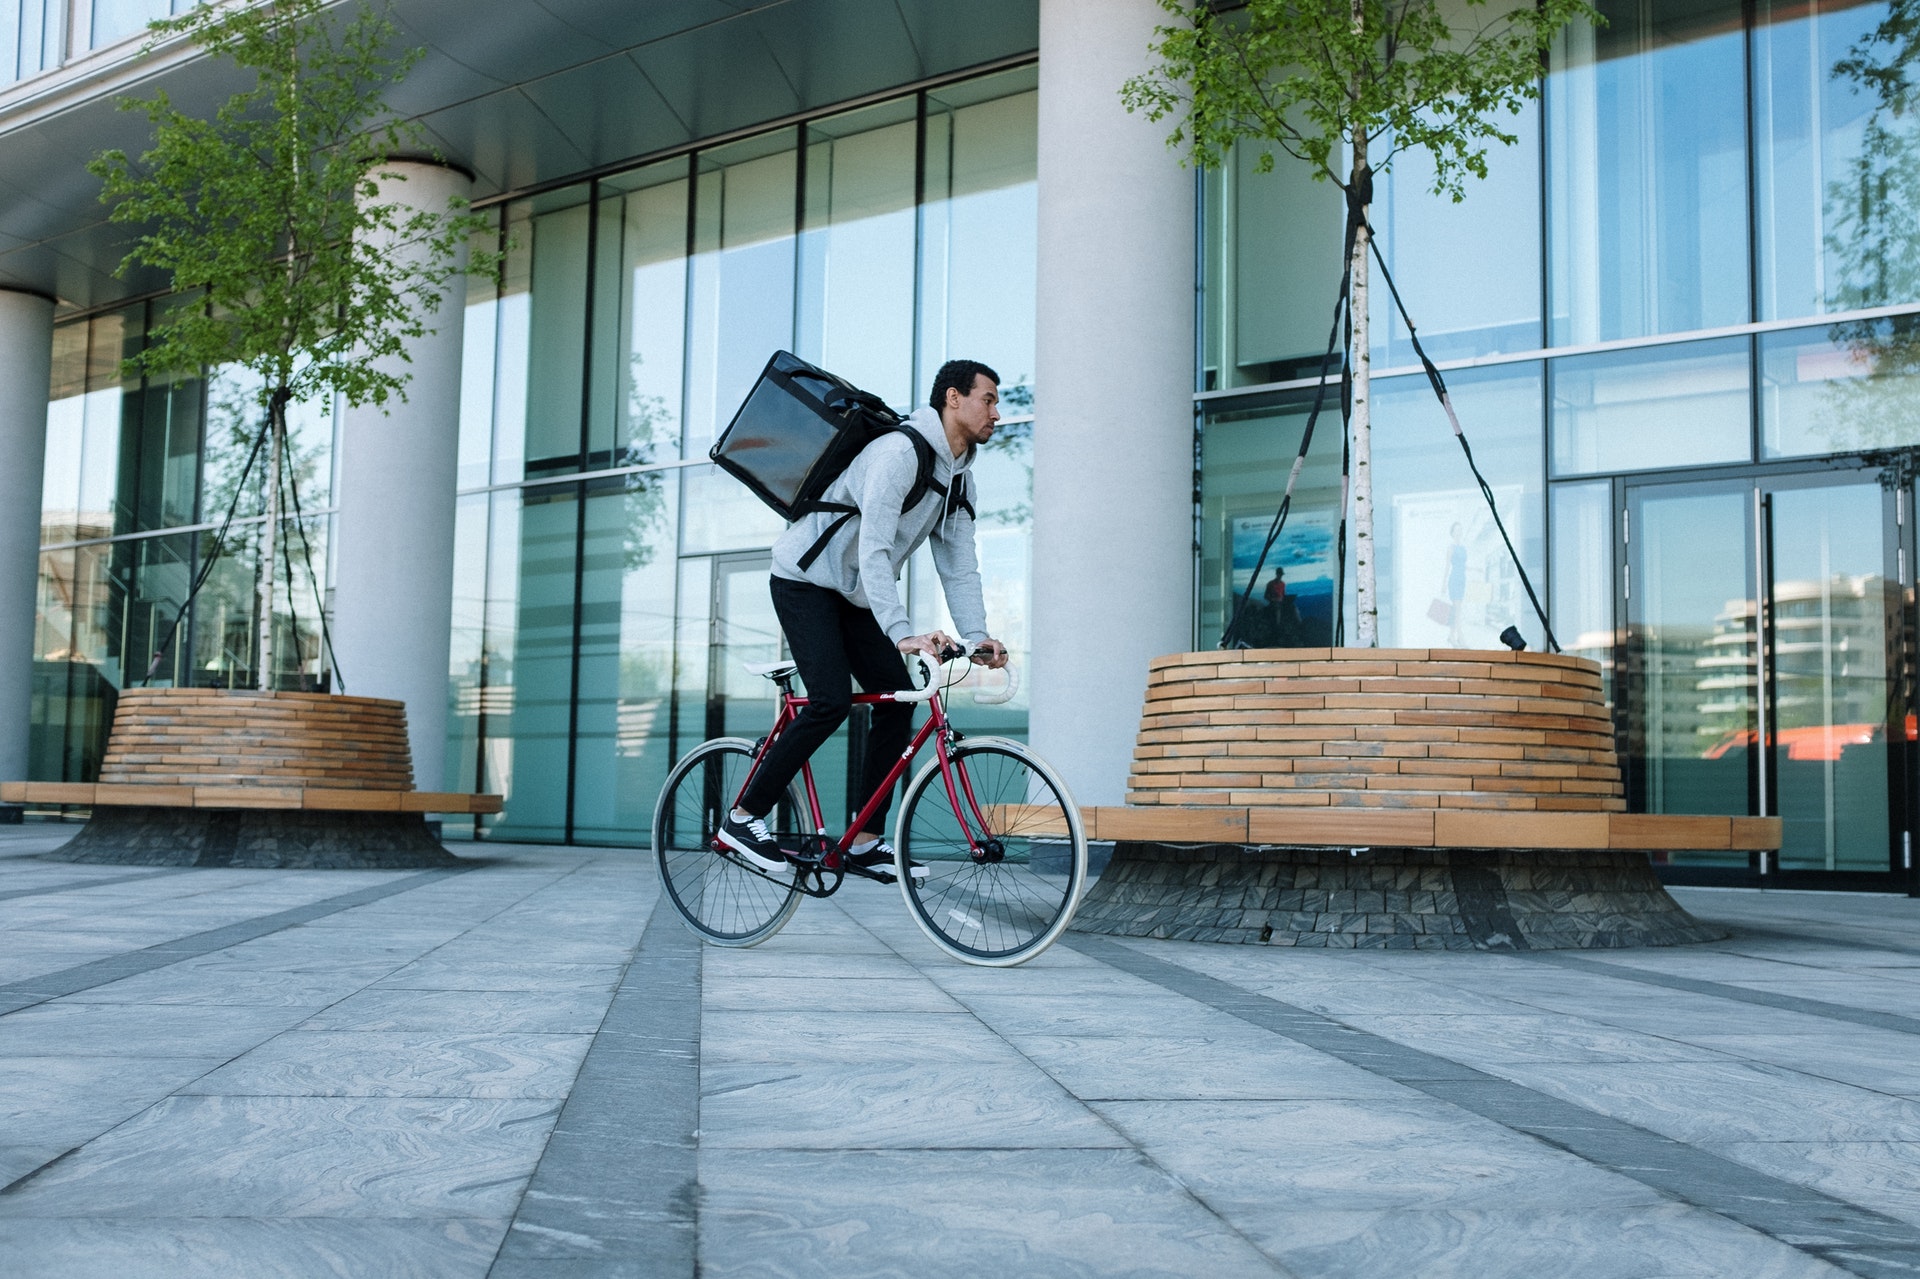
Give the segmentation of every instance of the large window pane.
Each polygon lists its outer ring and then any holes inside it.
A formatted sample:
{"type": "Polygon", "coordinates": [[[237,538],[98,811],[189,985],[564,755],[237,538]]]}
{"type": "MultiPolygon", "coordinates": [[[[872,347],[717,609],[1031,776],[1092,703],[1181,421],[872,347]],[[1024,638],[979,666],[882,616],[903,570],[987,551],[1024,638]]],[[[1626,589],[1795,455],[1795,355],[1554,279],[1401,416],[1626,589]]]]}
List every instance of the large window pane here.
{"type": "Polygon", "coordinates": [[[1741,6],[1731,0],[1601,0],[1602,28],[1574,21],[1561,36],[1547,82],[1552,344],[1579,344],[1737,324],[1749,320],[1745,79],[1741,6]]]}
{"type": "MultiPolygon", "coordinates": [[[[1487,178],[1469,179],[1461,203],[1433,194],[1433,168],[1427,152],[1415,148],[1400,153],[1377,185],[1370,217],[1382,252],[1430,358],[1446,360],[1533,349],[1542,346],[1539,109],[1532,104],[1500,124],[1517,138],[1515,145],[1489,148],[1487,178]]],[[[1375,365],[1400,366],[1416,362],[1406,327],[1376,271],[1377,288],[1370,300],[1375,365]]],[[[1325,317],[1320,298],[1303,299],[1308,317],[1321,316],[1320,342],[1324,351],[1325,317]]]]}
{"type": "Polygon", "coordinates": [[[1613,502],[1610,482],[1555,485],[1552,494],[1552,568],[1550,616],[1563,651],[1597,661],[1601,666],[1607,699],[1611,703],[1614,647],[1613,598],[1613,502]]]}
{"type": "Polygon", "coordinates": [[[803,230],[800,238],[797,352],[897,406],[914,403],[913,363],[916,107],[910,98],[819,122],[807,128],[803,230]]]}
{"type": "Polygon", "coordinates": [[[690,269],[688,388],[684,441],[685,457],[703,456],[715,435],[726,425],[774,350],[790,348],[793,338],[796,190],[795,134],[791,129],[703,153],[695,185],[695,253],[690,269]]]}
{"type": "Polygon", "coordinates": [[[0,83],[28,77],[60,65],[64,51],[66,0],[15,0],[0,7],[0,83]]]}
{"type": "Polygon", "coordinates": [[[936,370],[949,358],[982,360],[1002,375],[1003,411],[1011,414],[1032,406],[1036,301],[1037,100],[1035,68],[1027,67],[930,92],[927,97],[925,177],[920,219],[921,344],[911,402],[923,403],[936,370]]]}
{"type": "Polygon", "coordinates": [[[1565,358],[1551,362],[1553,464],[1558,476],[1749,460],[1750,451],[1749,362],[1747,339],[1727,339],[1565,358]]]}
{"type": "Polygon", "coordinates": [[[92,0],[92,47],[100,48],[141,32],[150,21],[170,15],[171,7],[169,0],[92,0]]]}
{"type": "Polygon", "coordinates": [[[525,473],[533,475],[580,469],[584,447],[581,422],[587,326],[587,267],[592,226],[586,188],[575,188],[536,200],[524,229],[531,255],[525,415],[525,473]]]}
{"type": "Polygon", "coordinates": [[[1888,80],[1871,74],[1894,63],[1899,40],[1877,44],[1870,38],[1895,12],[1885,3],[1836,3],[1831,0],[1757,0],[1753,40],[1756,213],[1761,318],[1789,318],[1914,301],[1920,294],[1917,194],[1912,175],[1920,164],[1920,119],[1894,99],[1906,92],[1904,75],[1888,80]]]}
{"type": "Polygon", "coordinates": [[[460,497],[456,506],[449,678],[450,708],[446,757],[447,775],[439,785],[452,790],[484,790],[486,779],[481,759],[491,690],[485,623],[490,499],[485,493],[460,497]]]}
{"type": "Polygon", "coordinates": [[[1920,316],[1904,316],[1760,335],[1762,455],[1776,457],[1900,447],[1920,443],[1920,316]]]}
{"type": "Polygon", "coordinates": [[[565,838],[568,796],[570,714],[575,646],[576,553],[579,510],[578,484],[532,488],[511,498],[521,504],[517,519],[495,524],[494,555],[513,567],[511,653],[496,660],[492,675],[511,690],[504,750],[488,771],[489,787],[507,795],[505,810],[491,829],[503,838],[555,842],[565,838]]]}
{"type": "MultiPolygon", "coordinates": [[[[1310,406],[1299,396],[1210,414],[1202,431],[1201,556],[1199,646],[1214,647],[1253,576],[1298,448],[1310,406]]],[[[1276,633],[1262,633],[1257,610],[1242,626],[1246,642],[1259,646],[1325,646],[1332,640],[1335,593],[1337,532],[1341,489],[1341,432],[1336,395],[1330,394],[1316,429],[1310,454],[1297,486],[1288,520],[1259,574],[1252,605],[1263,607],[1274,572],[1280,571],[1299,620],[1276,633]]]]}
{"type": "MultiPolygon", "coordinates": [[[[1445,415],[1425,376],[1387,379],[1375,383],[1373,451],[1377,583],[1382,644],[1391,647],[1496,648],[1504,628],[1515,624],[1537,651],[1545,639],[1517,571],[1445,415]]],[[[1537,363],[1452,374],[1448,381],[1451,398],[1499,508],[1500,517],[1537,591],[1543,584],[1544,553],[1541,436],[1543,371],[1537,363]]]]}
{"type": "Polygon", "coordinates": [[[611,394],[605,413],[596,413],[594,449],[607,451],[611,465],[645,465],[677,458],[681,435],[687,267],[686,246],[689,187],[686,162],[675,160],[602,184],[603,232],[619,234],[618,243],[599,246],[602,259],[616,263],[611,326],[596,325],[596,395],[611,394]]]}
{"type": "Polygon", "coordinates": [[[680,539],[681,554],[704,554],[770,547],[785,526],[781,518],[735,478],[708,464],[683,468],[675,472],[684,486],[680,539]]]}
{"type": "Polygon", "coordinates": [[[629,842],[649,827],[653,805],[672,762],[671,711],[676,562],[674,554],[677,486],[673,472],[651,472],[607,482],[588,498],[582,566],[579,698],[574,819],[576,839],[629,842]]]}
{"type": "Polygon", "coordinates": [[[1204,203],[1207,213],[1204,389],[1223,389],[1316,374],[1324,357],[1336,294],[1342,277],[1341,240],[1344,212],[1340,191],[1327,182],[1315,182],[1308,165],[1276,153],[1272,173],[1257,173],[1257,152],[1245,146],[1236,148],[1227,166],[1204,175],[1204,203]]]}
{"type": "MultiPolygon", "coordinates": [[[[971,469],[977,510],[976,545],[989,631],[1006,645],[1022,678],[1031,660],[1032,423],[1002,426],[979,452],[971,469]]],[[[974,691],[996,696],[1003,692],[1005,676],[972,666],[956,687],[964,691],[949,702],[951,717],[965,731],[1026,739],[1030,700],[1022,683],[1011,700],[999,705],[973,705],[974,691]]],[[[909,608],[916,633],[937,627],[957,635],[929,547],[923,549],[910,562],[909,608]]]]}

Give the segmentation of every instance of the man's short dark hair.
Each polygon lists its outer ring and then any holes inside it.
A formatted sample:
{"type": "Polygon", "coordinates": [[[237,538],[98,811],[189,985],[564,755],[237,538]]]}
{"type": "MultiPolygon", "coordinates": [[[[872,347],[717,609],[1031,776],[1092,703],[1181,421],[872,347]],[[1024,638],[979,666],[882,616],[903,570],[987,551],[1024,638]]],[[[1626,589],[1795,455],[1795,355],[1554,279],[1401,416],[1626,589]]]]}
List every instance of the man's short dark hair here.
{"type": "Polygon", "coordinates": [[[950,388],[957,390],[963,398],[970,396],[978,376],[984,376],[998,386],[1001,378],[992,368],[978,361],[959,359],[949,361],[942,366],[936,375],[929,398],[929,404],[936,412],[944,408],[946,391],[950,388]]]}

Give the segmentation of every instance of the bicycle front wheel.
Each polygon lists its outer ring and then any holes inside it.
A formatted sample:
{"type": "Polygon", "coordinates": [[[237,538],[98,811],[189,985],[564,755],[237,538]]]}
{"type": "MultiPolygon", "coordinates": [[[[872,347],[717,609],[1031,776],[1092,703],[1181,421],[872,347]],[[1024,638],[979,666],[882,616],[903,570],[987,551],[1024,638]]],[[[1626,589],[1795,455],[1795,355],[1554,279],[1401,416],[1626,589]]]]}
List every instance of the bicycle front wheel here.
{"type": "Polygon", "coordinates": [[[1043,952],[1066,929],[1086,884],[1087,846],[1077,807],[1054,771],[1018,741],[980,737],[964,741],[950,753],[951,776],[934,759],[912,780],[904,799],[896,829],[897,873],[912,918],[935,944],[954,957],[978,965],[1011,967],[1043,952]],[[915,861],[925,869],[921,879],[908,872],[915,861]]]}
{"type": "MultiPolygon", "coordinates": [[[[741,791],[752,763],[753,744],[738,738],[716,738],[693,749],[671,771],[655,809],[652,836],[663,885],[671,901],[690,928],[712,944],[748,948],[767,940],[786,924],[800,903],[797,868],[778,879],[757,872],[729,852],[720,851],[714,843],[722,821],[741,791]]],[[[810,814],[796,789],[790,787],[788,799],[767,819],[782,847],[795,846],[794,834],[812,834],[810,814]]]]}

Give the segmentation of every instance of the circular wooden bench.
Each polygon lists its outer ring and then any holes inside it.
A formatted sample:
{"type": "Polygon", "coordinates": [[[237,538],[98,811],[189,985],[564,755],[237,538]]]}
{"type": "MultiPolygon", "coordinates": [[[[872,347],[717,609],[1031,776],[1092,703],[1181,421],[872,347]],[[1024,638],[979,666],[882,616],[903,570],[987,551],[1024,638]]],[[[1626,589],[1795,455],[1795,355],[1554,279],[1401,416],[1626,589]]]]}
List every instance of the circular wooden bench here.
{"type": "Polygon", "coordinates": [[[1114,859],[1076,916],[1076,928],[1129,935],[1303,945],[1414,948],[1613,946],[1704,940],[1718,935],[1684,914],[1647,864],[1649,851],[1685,849],[1776,850],[1781,839],[1779,819],[1628,814],[1597,664],[1566,655],[1452,650],[1289,649],[1175,654],[1153,661],[1125,806],[1093,808],[1085,814],[1092,839],[1115,841],[1114,859]]]}
{"type": "Polygon", "coordinates": [[[425,814],[498,813],[503,803],[498,795],[415,791],[403,702],[311,693],[183,689],[131,689],[120,694],[98,783],[0,783],[0,802],[89,807],[90,822],[58,856],[68,860],[142,864],[387,867],[454,863],[425,824],[425,814]]]}

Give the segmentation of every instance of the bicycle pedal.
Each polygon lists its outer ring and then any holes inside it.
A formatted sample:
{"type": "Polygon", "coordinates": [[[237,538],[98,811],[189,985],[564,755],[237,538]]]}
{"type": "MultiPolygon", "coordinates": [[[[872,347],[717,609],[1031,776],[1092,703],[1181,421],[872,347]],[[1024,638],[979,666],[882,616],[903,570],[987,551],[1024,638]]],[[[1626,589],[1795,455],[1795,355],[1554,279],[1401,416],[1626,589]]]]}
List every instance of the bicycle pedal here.
{"type": "Polygon", "coordinates": [[[862,866],[849,861],[843,866],[847,874],[868,879],[872,881],[890,885],[896,883],[897,878],[890,863],[872,867],[862,866]]]}

